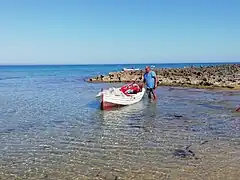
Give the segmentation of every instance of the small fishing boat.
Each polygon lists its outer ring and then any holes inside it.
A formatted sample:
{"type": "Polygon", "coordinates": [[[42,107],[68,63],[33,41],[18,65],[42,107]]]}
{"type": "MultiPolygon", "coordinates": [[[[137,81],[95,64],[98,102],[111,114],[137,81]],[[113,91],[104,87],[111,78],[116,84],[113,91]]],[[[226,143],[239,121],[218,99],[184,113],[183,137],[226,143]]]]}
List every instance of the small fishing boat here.
{"type": "Polygon", "coordinates": [[[239,112],[240,112],[240,106],[239,104],[236,108],[236,111],[239,112]]]}
{"type": "Polygon", "coordinates": [[[96,97],[99,98],[100,98],[101,105],[101,109],[104,110],[109,109],[113,107],[126,106],[131,105],[137,103],[141,101],[145,93],[145,88],[142,87],[142,85],[135,83],[131,83],[133,84],[128,84],[124,86],[117,88],[110,88],[102,91],[98,93],[96,97]]]}

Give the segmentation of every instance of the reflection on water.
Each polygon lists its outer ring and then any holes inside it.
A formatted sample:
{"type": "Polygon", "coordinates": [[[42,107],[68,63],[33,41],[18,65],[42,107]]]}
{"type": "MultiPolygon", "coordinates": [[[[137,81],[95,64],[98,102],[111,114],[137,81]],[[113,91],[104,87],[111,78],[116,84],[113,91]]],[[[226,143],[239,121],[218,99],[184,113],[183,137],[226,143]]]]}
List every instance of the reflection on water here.
{"type": "Polygon", "coordinates": [[[142,100],[141,102],[137,103],[130,106],[126,106],[118,108],[115,108],[108,111],[102,111],[100,114],[102,115],[102,119],[109,122],[109,120],[112,121],[117,121],[123,119],[121,120],[127,119],[132,117],[130,116],[134,117],[138,116],[138,115],[143,113],[144,108],[144,104],[142,100]]]}
{"type": "MultiPolygon", "coordinates": [[[[73,179],[198,179],[213,178],[226,179],[235,179],[239,176],[240,138],[240,114],[232,111],[240,100],[240,92],[220,92],[213,91],[162,87],[158,89],[157,94],[159,98],[157,102],[149,102],[147,98],[137,104],[108,111],[100,111],[99,105],[94,96],[100,89],[99,85],[86,84],[81,86],[71,81],[66,81],[67,85],[56,90],[56,82],[52,87],[29,90],[21,88],[8,90],[10,95],[0,94],[1,103],[0,116],[0,179],[73,179]],[[195,154],[194,158],[186,150],[186,146],[195,154]]],[[[39,86],[44,87],[43,80],[39,86]]]]}

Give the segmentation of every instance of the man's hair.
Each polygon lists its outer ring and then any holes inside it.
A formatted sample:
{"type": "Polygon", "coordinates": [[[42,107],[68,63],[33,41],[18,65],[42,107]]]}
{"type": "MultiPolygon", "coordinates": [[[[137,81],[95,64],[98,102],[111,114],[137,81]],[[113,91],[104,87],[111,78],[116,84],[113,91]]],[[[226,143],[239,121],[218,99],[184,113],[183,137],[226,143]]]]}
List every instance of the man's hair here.
{"type": "Polygon", "coordinates": [[[151,70],[150,66],[146,66],[145,69],[147,69],[151,70]]]}

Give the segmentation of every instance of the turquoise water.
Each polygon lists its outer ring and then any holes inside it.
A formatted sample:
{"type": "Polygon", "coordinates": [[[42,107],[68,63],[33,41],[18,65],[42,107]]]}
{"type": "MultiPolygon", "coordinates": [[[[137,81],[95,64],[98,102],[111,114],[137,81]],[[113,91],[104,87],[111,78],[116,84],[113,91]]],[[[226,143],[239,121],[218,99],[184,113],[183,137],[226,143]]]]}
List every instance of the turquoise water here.
{"type": "MultiPolygon", "coordinates": [[[[83,81],[92,76],[108,73],[110,71],[120,70],[124,67],[132,68],[132,65],[86,65],[84,66],[0,66],[0,179],[13,179],[17,178],[28,179],[92,179],[96,178],[121,179],[156,179],[160,177],[172,179],[182,177],[190,179],[206,175],[211,176],[213,172],[231,167],[230,175],[239,174],[239,164],[237,160],[240,156],[240,114],[233,111],[240,100],[240,91],[197,90],[193,89],[161,87],[157,88],[158,102],[150,102],[146,99],[135,105],[111,111],[101,111],[95,96],[102,87],[107,88],[119,84],[94,84],[83,81]],[[176,148],[184,149],[189,144],[198,158],[187,158],[182,159],[173,155],[176,148]],[[209,141],[203,145],[200,145],[203,141],[209,141]],[[191,171],[186,175],[184,171],[191,171]],[[233,168],[238,168],[235,172],[233,168]]],[[[180,67],[189,66],[189,64],[163,64],[155,67],[180,67]]],[[[135,65],[134,68],[144,68],[145,65],[135,65]]]]}

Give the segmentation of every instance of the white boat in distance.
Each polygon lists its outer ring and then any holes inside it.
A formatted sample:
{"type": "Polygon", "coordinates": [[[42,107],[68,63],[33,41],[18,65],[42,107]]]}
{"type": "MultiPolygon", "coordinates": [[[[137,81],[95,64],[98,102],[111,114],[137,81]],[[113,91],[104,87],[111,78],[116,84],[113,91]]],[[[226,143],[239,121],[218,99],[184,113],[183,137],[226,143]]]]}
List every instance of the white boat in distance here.
{"type": "Polygon", "coordinates": [[[106,90],[101,91],[96,97],[100,98],[101,105],[101,109],[106,110],[104,109],[109,109],[113,107],[124,106],[131,105],[137,103],[141,101],[145,93],[145,87],[144,89],[141,85],[134,83],[133,84],[129,84],[121,87],[119,88],[110,88],[106,90]]]}
{"type": "Polygon", "coordinates": [[[137,71],[141,69],[139,68],[124,68],[121,70],[126,71],[137,71]]]}

